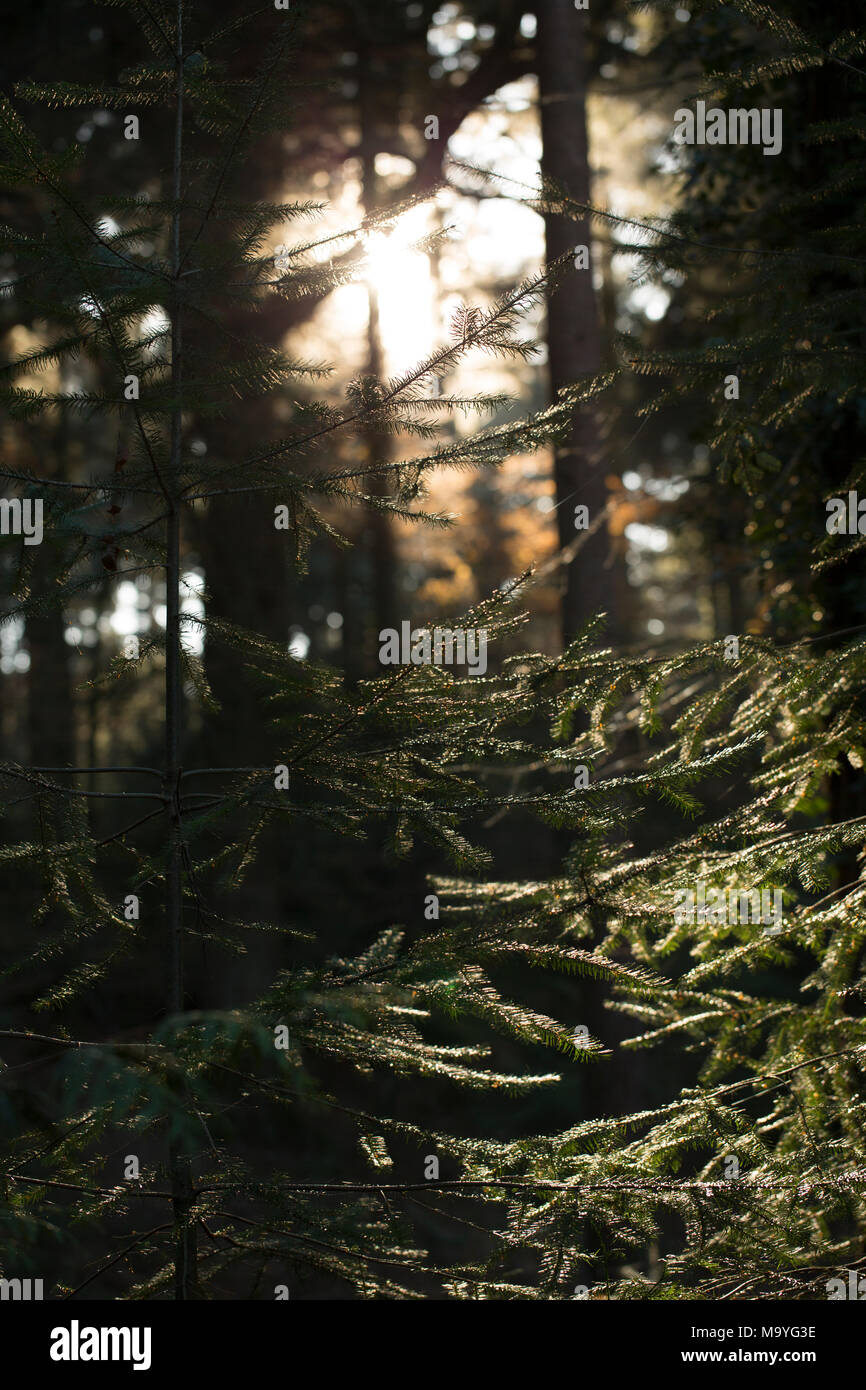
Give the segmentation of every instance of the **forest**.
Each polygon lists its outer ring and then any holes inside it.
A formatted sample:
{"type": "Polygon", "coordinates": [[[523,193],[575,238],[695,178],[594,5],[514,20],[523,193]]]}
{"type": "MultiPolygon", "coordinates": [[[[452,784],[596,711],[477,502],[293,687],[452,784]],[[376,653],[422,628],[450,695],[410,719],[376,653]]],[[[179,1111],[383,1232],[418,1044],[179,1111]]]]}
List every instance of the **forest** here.
{"type": "Polygon", "coordinates": [[[0,122],[0,1290],[3,1301],[134,1302],[587,1301],[644,1307],[796,1304],[866,1300],[866,587],[866,328],[866,22],[854,0],[266,0],[38,0],[5,11],[0,122]]]}

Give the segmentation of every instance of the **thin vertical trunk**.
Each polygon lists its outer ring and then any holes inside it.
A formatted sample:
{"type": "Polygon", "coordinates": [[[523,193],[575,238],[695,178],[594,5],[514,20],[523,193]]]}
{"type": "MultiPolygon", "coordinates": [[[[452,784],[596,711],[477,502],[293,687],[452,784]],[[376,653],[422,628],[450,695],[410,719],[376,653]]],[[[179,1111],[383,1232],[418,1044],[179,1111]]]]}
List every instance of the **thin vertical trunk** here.
{"type": "Polygon", "coordinates": [[[357,552],[354,548],[350,550],[339,549],[334,560],[334,580],[337,609],[343,615],[342,638],[342,664],[347,683],[354,687],[370,670],[369,646],[365,629],[366,617],[366,595],[358,577],[359,561],[357,552]]]}
{"type": "MultiPolygon", "coordinates": [[[[26,640],[29,657],[27,716],[31,764],[49,766],[72,766],[75,761],[75,713],[70,668],[71,651],[65,640],[65,622],[62,607],[52,601],[56,579],[49,568],[34,564],[31,579],[33,597],[45,600],[42,612],[31,612],[26,621],[26,640]]],[[[68,422],[66,410],[61,405],[58,426],[52,441],[53,470],[58,477],[65,477],[68,443],[68,422]]],[[[67,385],[61,375],[61,390],[67,385]]]]}
{"type": "MultiPolygon", "coordinates": [[[[396,571],[395,541],[391,519],[386,513],[375,511],[370,516],[373,615],[377,632],[395,623],[396,571]]],[[[384,358],[381,336],[378,292],[373,284],[368,289],[368,353],[367,372],[381,380],[384,376],[384,358]]],[[[387,437],[370,429],[367,434],[369,464],[377,466],[387,462],[389,452],[387,437]]],[[[378,473],[370,476],[370,494],[376,497],[386,498],[390,491],[387,479],[378,473]]]]}
{"type": "MultiPolygon", "coordinates": [[[[590,202],[584,49],[585,13],[575,10],[571,0],[547,0],[538,13],[538,55],[544,175],[583,205],[590,202]]],[[[551,392],[554,398],[560,389],[598,370],[602,359],[599,321],[591,269],[570,269],[548,305],[548,338],[551,392]]],[[[596,521],[608,502],[596,417],[588,406],[575,412],[569,436],[555,449],[555,476],[560,547],[566,547],[578,537],[574,525],[576,505],[588,506],[590,524],[596,521]]],[[[617,616],[607,530],[604,523],[586,540],[566,569],[562,609],[563,638],[567,642],[590,616],[602,609],[609,614],[608,636],[616,636],[617,616]]],[[[551,213],[545,218],[547,262],[552,262],[578,245],[592,246],[589,221],[551,213]]]]}
{"type": "MultiPolygon", "coordinates": [[[[172,403],[166,549],[165,770],[166,795],[170,798],[170,851],[167,878],[167,914],[170,972],[168,995],[168,1014],[178,1016],[184,1008],[184,955],[182,885],[182,831],[179,796],[182,723],[182,689],[180,635],[180,514],[175,490],[181,462],[182,426],[182,327],[180,267],[180,201],[182,189],[183,56],[182,0],[178,0],[176,63],[177,78],[173,170],[173,210],[171,238],[172,289],[171,318],[171,365],[172,403]]],[[[175,1299],[184,1300],[197,1296],[196,1224],[189,1219],[192,1202],[192,1170],[183,1137],[169,1141],[169,1161],[175,1232],[175,1299]]]]}
{"type": "MultiPolygon", "coordinates": [[[[371,511],[367,527],[371,576],[372,617],[376,633],[396,623],[396,548],[391,518],[387,513],[371,511]]],[[[366,34],[359,52],[359,96],[361,135],[362,196],[364,211],[369,215],[379,209],[379,193],[375,162],[378,151],[376,109],[378,86],[372,67],[374,48],[366,34]]],[[[368,284],[367,373],[380,379],[384,376],[384,360],[379,311],[379,297],[375,285],[368,284]]],[[[365,433],[368,463],[375,467],[387,462],[389,456],[388,437],[369,428],[365,433]]],[[[386,498],[390,489],[386,476],[370,473],[368,484],[370,496],[386,498]]],[[[378,651],[377,640],[366,644],[368,652],[378,651]]],[[[364,15],[365,28],[371,24],[370,12],[364,15]]],[[[370,670],[376,670],[374,659],[370,670]]]]}
{"type": "MultiPolygon", "coordinates": [[[[543,175],[580,204],[590,203],[590,176],[586,112],[585,35],[586,15],[574,9],[573,0],[547,0],[538,10],[537,58],[540,95],[543,175]]],[[[602,362],[601,331],[591,268],[580,269],[568,264],[561,285],[549,296],[547,333],[551,395],[600,370],[602,362]]],[[[581,535],[575,528],[575,506],[588,507],[590,528],[597,523],[608,502],[597,420],[593,409],[583,406],[574,411],[569,433],[555,449],[554,468],[560,549],[568,548],[581,535]]],[[[566,565],[563,580],[561,620],[563,642],[567,644],[586,621],[600,611],[608,613],[608,637],[615,636],[617,615],[607,525],[599,523],[566,565]]],[[[590,220],[550,212],[545,219],[546,254],[549,265],[584,245],[592,252],[590,220]]],[[[579,1018],[594,1037],[605,1038],[608,1024],[601,991],[585,980],[578,995],[579,1018]]],[[[587,1069],[583,1100],[585,1118],[605,1114],[609,1102],[601,1069],[587,1069]]],[[[593,907],[589,912],[596,941],[603,935],[604,913],[593,907]]]]}
{"type": "Polygon", "coordinates": [[[725,577],[727,589],[729,634],[738,634],[744,632],[748,614],[743,584],[743,580],[747,570],[747,562],[742,541],[746,519],[745,506],[741,497],[735,495],[731,500],[725,542],[725,577]]]}
{"type": "MultiPolygon", "coordinates": [[[[234,495],[211,497],[204,516],[192,517],[193,542],[204,567],[208,600],[207,615],[256,633],[284,648],[288,639],[287,533],[275,530],[272,509],[262,502],[262,494],[234,495]]],[[[187,757],[208,765],[225,763],[224,749],[231,744],[238,764],[257,765],[270,757],[270,734],[258,716],[258,698],[247,669],[234,646],[206,632],[204,654],[205,675],[220,710],[209,711],[194,749],[187,748],[187,757]]],[[[248,445],[253,421],[245,401],[235,407],[236,418],[225,422],[219,442],[219,455],[223,458],[242,455],[248,445]]]]}

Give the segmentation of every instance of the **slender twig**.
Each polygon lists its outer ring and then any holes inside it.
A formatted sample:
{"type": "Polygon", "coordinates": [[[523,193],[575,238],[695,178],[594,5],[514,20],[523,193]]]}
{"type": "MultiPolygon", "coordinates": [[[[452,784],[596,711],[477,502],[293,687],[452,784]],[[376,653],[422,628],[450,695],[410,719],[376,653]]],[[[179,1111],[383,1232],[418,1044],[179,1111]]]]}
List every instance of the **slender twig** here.
{"type": "Polygon", "coordinates": [[[24,781],[31,785],[65,796],[101,799],[154,799],[164,803],[167,799],[162,793],[146,792],[101,792],[57,786],[32,776],[25,770],[13,770],[8,767],[0,767],[0,777],[4,776],[24,781]]]}
{"type": "Polygon", "coordinates": [[[90,774],[128,772],[136,772],[149,774],[160,778],[164,775],[157,769],[147,767],[127,766],[95,766],[73,767],[40,767],[32,766],[28,770],[35,773],[68,774],[86,773],[90,774]]]}
{"type": "MultiPolygon", "coordinates": [[[[542,188],[535,188],[521,180],[503,174],[495,170],[482,168],[449,158],[449,165],[473,174],[515,185],[529,192],[534,202],[552,202],[577,211],[582,216],[596,217],[616,226],[628,226],[653,236],[662,236],[669,240],[714,253],[798,260],[809,255],[816,257],[860,265],[866,264],[866,259],[817,250],[805,247],[798,251],[786,249],[776,250],[746,246],[721,245],[706,243],[633,218],[615,214],[590,204],[581,203],[559,191],[552,195],[542,188]]],[[[619,251],[628,252],[633,248],[620,246],[619,251]]]]}
{"type": "Polygon", "coordinates": [[[173,1223],[169,1222],[157,1226],[137,1237],[124,1248],[121,1252],[99,1268],[79,1285],[64,1296],[64,1301],[71,1299],[88,1285],[124,1258],[134,1249],[143,1242],[163,1231],[172,1229],[173,1223]]]}
{"type": "Polygon", "coordinates": [[[16,1030],[0,1030],[0,1038],[5,1038],[22,1041],[45,1043],[69,1049],[102,1048],[114,1051],[131,1051],[135,1053],[150,1050],[166,1051],[165,1045],[145,1041],[130,1043],[108,1040],[87,1040],[69,1039],[51,1035],[45,1035],[32,1032],[16,1030]]]}
{"type": "Polygon", "coordinates": [[[172,1201],[173,1194],[167,1191],[129,1187],[106,1188],[102,1187],[92,1187],[49,1179],[44,1177],[34,1178],[14,1172],[4,1174],[11,1182],[18,1182],[37,1187],[48,1187],[87,1195],[116,1197],[122,1192],[141,1198],[158,1198],[172,1201]]]}
{"type": "Polygon", "coordinates": [[[164,814],[166,807],[164,806],[149,813],[110,836],[98,842],[98,847],[103,847],[123,837],[128,833],[156,817],[164,814]]]}

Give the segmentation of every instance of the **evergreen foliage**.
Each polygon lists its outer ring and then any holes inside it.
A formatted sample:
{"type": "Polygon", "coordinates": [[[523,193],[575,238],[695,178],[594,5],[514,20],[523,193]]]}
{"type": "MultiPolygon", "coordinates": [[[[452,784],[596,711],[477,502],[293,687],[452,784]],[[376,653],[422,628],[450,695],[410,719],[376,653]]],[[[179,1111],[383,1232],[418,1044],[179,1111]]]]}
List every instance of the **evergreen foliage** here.
{"type": "MultiPolygon", "coordinates": [[[[862,587],[854,570],[829,586],[823,576],[856,559],[862,541],[826,533],[827,499],[862,485],[859,436],[865,391],[857,307],[862,291],[861,144],[854,138],[866,74],[856,63],[866,36],[815,6],[720,5],[708,0],[681,39],[672,24],[666,40],[672,76],[697,55],[707,79],[691,96],[724,107],[783,108],[786,158],[770,162],[755,147],[693,147],[680,151],[684,194],[676,214],[664,223],[638,226],[593,209],[642,260],[639,275],[687,285],[681,351],[664,353],[627,339],[621,343],[622,370],[650,374],[663,384],[648,410],[661,412],[696,399],[712,452],[710,476],[691,480],[706,510],[745,503],[765,636],[739,633],[736,656],[720,641],[677,657],[612,663],[605,693],[585,683],[585,657],[571,651],[553,729],[567,738],[581,712],[598,742],[589,806],[614,788],[607,767],[637,766],[641,774],[625,780],[609,835],[580,837],[557,884],[499,885],[492,896],[525,903],[557,940],[580,941],[598,957],[651,972],[643,996],[614,974],[614,1007],[641,1025],[624,1049],[658,1048],[663,1068],[673,1045],[696,1056],[695,1084],[645,1112],[582,1124],[543,1142],[551,1176],[563,1191],[513,1213],[513,1234],[535,1247],[543,1273],[541,1296],[556,1297],[578,1276],[601,1298],[827,1298],[828,1280],[863,1265],[863,800],[862,587]],[[701,884],[724,893],[775,887],[784,895],[783,923],[731,920],[727,898],[678,923],[674,905],[701,884]],[[639,829],[646,793],[655,791],[678,804],[697,827],[670,845],[639,829]],[[702,321],[694,316],[696,278],[712,306],[702,321]],[[739,374],[740,399],[724,397],[725,374],[739,374]]],[[[483,896],[466,883],[455,894],[463,913],[483,896]]],[[[550,188],[541,204],[586,212],[550,188]]]]}
{"type": "MultiPolygon", "coordinates": [[[[166,691],[165,757],[159,769],[109,770],[96,790],[65,770],[4,765],[5,815],[28,828],[2,859],[33,888],[33,948],[7,972],[26,977],[50,961],[55,982],[30,1002],[47,1025],[0,1028],[16,1059],[4,1086],[0,1272],[41,1271],[52,1243],[104,1232],[104,1258],[66,1296],[127,1266],[126,1298],[195,1298],[264,1296],[326,1276],[360,1297],[573,1298],[577,1286],[605,1298],[822,1297],[827,1278],[863,1263],[864,1199],[862,808],[864,638],[825,628],[806,639],[743,634],[733,662],[720,640],[677,655],[612,653],[593,624],[558,658],[518,650],[527,574],[452,624],[487,631],[497,668],[483,680],[420,664],[348,688],[341,675],[238,626],[182,613],[180,550],[188,517],[215,495],[254,493],[266,509],[287,506],[298,565],[318,531],[341,541],[336,508],[353,505],[434,526],[450,519],[424,508],[425,480],[437,468],[485,468],[559,437],[579,403],[605,393],[611,378],[576,385],[544,412],[443,442],[450,412],[494,410],[498,396],[441,397],[433,383],[475,348],[520,360],[532,351],[523,318],[568,264],[520,285],[486,312],[469,306],[454,319],[452,340],[400,379],[358,378],[340,411],[315,399],[322,363],[292,361],[255,338],[255,316],[270,295],[301,296],[353,272],[315,258],[320,245],[303,231],[278,270],[269,247],[315,206],[244,203],[233,180],[250,143],[284,121],[296,18],[278,11],[250,20],[264,33],[261,73],[237,78],[219,56],[236,32],[206,33],[203,9],[124,4],[151,53],[110,92],[69,84],[20,90],[19,99],[174,112],[161,197],[83,196],[74,154],[45,150],[10,101],[1,106],[4,184],[38,192],[40,229],[2,228],[2,252],[15,258],[15,286],[46,322],[45,344],[2,367],[3,404],[14,418],[33,421],[58,409],[98,414],[110,443],[90,477],[60,480],[4,469],[25,496],[46,496],[45,547],[21,548],[13,613],[27,618],[117,575],[166,573],[166,634],[143,645],[138,661],[163,665],[166,691]],[[637,1114],[610,1113],[559,1132],[502,1139],[416,1123],[391,1081],[520,1097],[555,1086],[566,1067],[606,1068],[606,1039],[535,1008],[530,969],[570,975],[638,1027],[625,1047],[694,1056],[694,1083],[637,1114]],[[395,860],[427,842],[452,866],[431,882],[442,918],[388,926],[332,955],[298,923],[247,919],[243,886],[302,824],[323,847],[382,827],[395,860]],[[232,648],[261,688],[273,761],[259,768],[186,768],[181,701],[212,702],[201,664],[182,639],[193,623],[232,648]],[[192,949],[243,954],[272,938],[287,962],[260,996],[208,1011],[189,1007],[183,973],[192,949]],[[285,433],[222,465],[189,450],[187,423],[276,391],[292,405],[285,433]],[[533,818],[574,840],[556,879],[493,878],[484,830],[502,815],[533,818]],[[778,933],[755,921],[675,921],[676,892],[702,883],[721,889],[781,888],[785,915],[778,933]],[[99,997],[157,949],[166,963],[165,999],[145,1002],[130,1037],[98,1038],[99,997]],[[362,429],[423,439],[424,456],[347,470],[328,466],[333,436],[362,429]],[[352,1173],[334,1156],[311,1172],[297,1171],[292,1138],[324,1114],[341,1119],[357,1148],[352,1173]],[[69,360],[81,365],[84,389],[40,392],[18,380],[69,360]],[[442,1223],[480,1227],[476,1254],[457,1258],[442,1249],[442,1223]],[[124,823],[103,839],[93,834],[91,801],[118,798],[124,823]],[[656,801],[683,815],[682,836],[660,845],[651,825],[656,801]],[[371,1077],[369,1109],[346,1101],[345,1077],[371,1077]],[[28,1092],[31,1058],[50,1071],[45,1107],[28,1092]],[[143,1155],[141,1181],[117,1180],[118,1155],[143,1155]],[[90,1000],[91,1036],[76,1037],[64,1020],[90,1000]],[[261,1138],[287,1155],[281,1171],[263,1171],[261,1138]],[[502,1039],[520,1046],[525,1065],[500,1066],[502,1039]],[[125,894],[141,896],[141,920],[126,918],[125,894]],[[243,338],[226,321],[247,313],[243,338]]],[[[687,171],[684,211],[637,241],[648,274],[691,270],[723,240],[736,267],[716,323],[675,359],[624,347],[624,366],[669,378],[671,402],[740,369],[742,400],[711,399],[706,416],[721,488],[745,483],[755,503],[753,538],[783,569],[811,549],[816,604],[832,549],[824,532],[825,493],[861,481],[855,457],[843,482],[801,442],[859,416],[864,392],[856,313],[862,287],[855,199],[862,34],[836,37],[767,6],[698,6],[740,57],[732,104],[783,104],[790,137],[801,81],[821,79],[804,148],[820,141],[827,186],[810,198],[796,246],[789,245],[791,203],[754,210],[741,185],[760,151],[701,151],[687,171]],[[759,514],[773,494],[765,480],[798,468],[810,504],[781,538],[759,514]],[[837,109],[840,64],[850,85],[845,118],[837,109]]]]}

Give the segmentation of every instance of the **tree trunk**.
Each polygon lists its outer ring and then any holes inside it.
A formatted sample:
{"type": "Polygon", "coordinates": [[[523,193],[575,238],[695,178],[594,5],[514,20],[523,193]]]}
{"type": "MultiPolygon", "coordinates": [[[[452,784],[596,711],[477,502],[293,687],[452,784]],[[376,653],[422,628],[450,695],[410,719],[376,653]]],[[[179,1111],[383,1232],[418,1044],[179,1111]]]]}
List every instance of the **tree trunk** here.
{"type": "MultiPolygon", "coordinates": [[[[383,512],[371,511],[365,530],[370,565],[373,632],[367,646],[371,654],[368,665],[371,675],[377,671],[378,633],[384,628],[393,626],[398,622],[395,537],[390,516],[383,512]]],[[[375,47],[369,33],[375,19],[368,9],[364,16],[365,35],[359,50],[359,103],[361,135],[362,197],[364,210],[367,215],[377,212],[380,205],[378,178],[374,167],[378,148],[376,105],[378,93],[377,73],[374,69],[375,47]]],[[[384,356],[380,324],[378,290],[372,282],[368,287],[367,373],[381,380],[384,376],[384,356]]],[[[388,461],[390,452],[388,436],[368,427],[364,432],[368,463],[377,468],[388,461]]],[[[386,498],[391,490],[386,476],[372,473],[367,480],[370,496],[386,498]]]]}
{"type": "MultiPolygon", "coordinates": [[[[26,619],[26,642],[30,663],[27,679],[28,697],[27,705],[28,737],[31,764],[56,767],[72,766],[75,762],[75,719],[70,670],[70,649],[65,640],[65,623],[62,607],[51,601],[56,580],[50,571],[51,543],[44,545],[44,554],[50,563],[33,566],[31,581],[34,597],[44,597],[45,607],[43,613],[33,613],[26,619]]],[[[65,409],[61,406],[59,423],[53,440],[54,470],[57,476],[64,478],[68,438],[68,424],[65,409]]],[[[61,389],[66,388],[61,376],[61,389]]]]}
{"type": "MultiPolygon", "coordinates": [[[[273,508],[265,494],[233,495],[211,498],[195,534],[206,581],[208,615],[256,632],[286,647],[289,630],[287,568],[290,543],[285,532],[275,530],[273,508]]],[[[260,719],[260,695],[252,685],[237,649],[218,637],[205,636],[204,671],[220,711],[207,714],[195,757],[200,756],[204,765],[225,765],[227,748],[232,749],[231,763],[254,766],[270,755],[272,738],[260,719]]],[[[237,429],[228,420],[221,440],[221,455],[243,450],[243,435],[248,441],[253,423],[241,404],[237,429]]]]}
{"type": "MultiPolygon", "coordinates": [[[[601,610],[609,614],[608,636],[618,616],[614,605],[614,577],[606,522],[598,520],[608,501],[601,456],[598,421],[590,407],[575,410],[568,435],[555,449],[554,465],[560,549],[568,548],[582,535],[575,527],[575,506],[587,506],[590,526],[599,523],[564,567],[561,618],[563,642],[567,645],[585,622],[601,610]]],[[[543,149],[542,174],[573,199],[586,205],[590,200],[584,49],[586,16],[575,9],[572,0],[547,0],[538,9],[537,53],[543,149]]],[[[590,266],[580,270],[569,264],[560,287],[548,297],[548,344],[551,395],[600,370],[602,363],[600,322],[590,266]]],[[[583,245],[592,251],[589,219],[550,213],[545,218],[547,264],[583,245]]],[[[578,991],[580,1019],[594,1037],[604,1039],[608,1030],[602,991],[586,980],[578,991]]],[[[607,1113],[609,1075],[590,1067],[585,1080],[585,1118],[607,1113]]],[[[604,915],[595,909],[591,914],[597,941],[603,933],[604,915]]]]}
{"type": "MultiPolygon", "coordinates": [[[[170,467],[167,491],[168,515],[166,523],[166,650],[165,673],[165,791],[170,800],[170,852],[166,880],[166,909],[168,936],[169,975],[167,1009],[169,1016],[178,1017],[184,1010],[184,933],[182,887],[182,827],[180,809],[180,783],[182,723],[182,695],[180,605],[180,517],[176,491],[181,462],[182,434],[182,348],[180,204],[182,190],[183,52],[182,29],[183,0],[177,2],[176,96],[173,171],[171,334],[171,371],[172,397],[170,467]]],[[[183,1136],[169,1140],[169,1163],[175,1236],[175,1299],[195,1299],[197,1292],[196,1222],[190,1217],[193,1198],[192,1167],[183,1136]]]]}
{"type": "MultiPolygon", "coordinates": [[[[548,0],[538,11],[538,59],[544,175],[575,200],[586,205],[590,200],[584,49],[585,13],[575,10],[571,0],[548,0]]],[[[602,358],[599,321],[591,269],[569,269],[561,287],[548,298],[548,342],[551,393],[554,399],[560,389],[599,370],[602,358]]],[[[596,416],[589,407],[575,411],[569,435],[556,450],[554,463],[560,547],[566,547],[581,535],[575,528],[575,506],[587,506],[590,526],[597,521],[608,500],[596,416]]],[[[567,643],[588,618],[601,609],[609,614],[608,636],[616,636],[615,586],[606,523],[602,522],[565,567],[562,608],[562,637],[567,643]]],[[[545,217],[548,264],[581,244],[591,249],[590,222],[554,213],[545,217]]]]}

